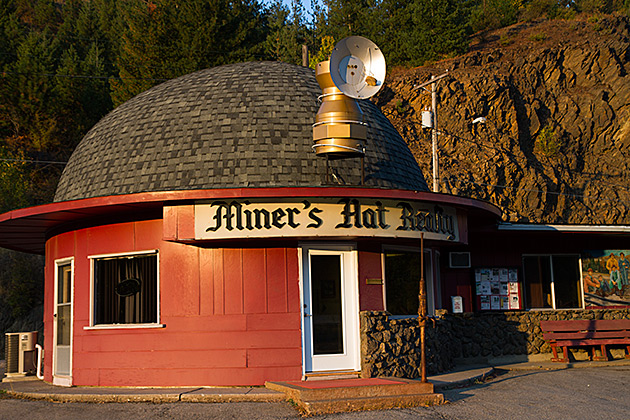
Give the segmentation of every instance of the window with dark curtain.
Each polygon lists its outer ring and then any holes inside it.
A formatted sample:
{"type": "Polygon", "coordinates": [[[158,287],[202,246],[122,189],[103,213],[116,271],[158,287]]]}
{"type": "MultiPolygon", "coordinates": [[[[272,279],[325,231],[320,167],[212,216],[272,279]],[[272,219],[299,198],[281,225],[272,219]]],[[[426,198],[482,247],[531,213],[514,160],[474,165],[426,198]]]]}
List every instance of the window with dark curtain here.
{"type": "Polygon", "coordinates": [[[157,322],[157,253],[147,255],[140,255],[98,259],[94,259],[94,324],[128,324],[153,323],[157,322]]]}

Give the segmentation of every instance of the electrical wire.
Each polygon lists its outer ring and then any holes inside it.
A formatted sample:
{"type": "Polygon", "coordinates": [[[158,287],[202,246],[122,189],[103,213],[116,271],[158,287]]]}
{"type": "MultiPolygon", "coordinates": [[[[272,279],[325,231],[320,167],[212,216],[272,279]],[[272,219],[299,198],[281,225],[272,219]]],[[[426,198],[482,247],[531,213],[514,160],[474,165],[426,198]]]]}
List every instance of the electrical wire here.
{"type": "Polygon", "coordinates": [[[68,75],[48,73],[40,73],[18,72],[9,72],[5,71],[0,73],[2,75],[8,75],[33,76],[55,78],[87,79],[104,80],[138,80],[155,81],[162,82],[167,81],[172,79],[164,78],[142,78],[130,77],[108,76],[99,76],[77,75],[68,75]]]}
{"type": "MultiPolygon", "coordinates": [[[[610,178],[623,176],[619,175],[600,173],[583,172],[572,170],[560,161],[556,166],[558,166],[563,170],[573,176],[584,176],[593,179],[598,179],[598,181],[606,183],[606,185],[630,191],[630,186],[612,183],[602,178],[602,177],[606,177],[610,178]]],[[[493,150],[507,156],[517,159],[521,157],[504,148],[502,148],[468,139],[440,130],[439,133],[445,136],[452,137],[465,142],[470,143],[493,150]]],[[[547,168],[551,168],[551,164],[545,164],[544,162],[538,161],[540,165],[547,168]]]]}
{"type": "Polygon", "coordinates": [[[498,185],[478,182],[472,181],[467,181],[455,179],[446,178],[442,178],[441,182],[451,183],[468,184],[472,184],[480,186],[509,189],[517,191],[536,192],[551,195],[563,196],[584,198],[586,195],[580,194],[570,193],[566,193],[550,191],[546,191],[538,189],[532,189],[515,187],[503,185],[498,185]]]}
{"type": "Polygon", "coordinates": [[[54,164],[65,165],[69,162],[65,161],[48,161],[36,160],[20,159],[4,158],[0,158],[0,161],[11,162],[29,163],[44,164],[54,164]]]}

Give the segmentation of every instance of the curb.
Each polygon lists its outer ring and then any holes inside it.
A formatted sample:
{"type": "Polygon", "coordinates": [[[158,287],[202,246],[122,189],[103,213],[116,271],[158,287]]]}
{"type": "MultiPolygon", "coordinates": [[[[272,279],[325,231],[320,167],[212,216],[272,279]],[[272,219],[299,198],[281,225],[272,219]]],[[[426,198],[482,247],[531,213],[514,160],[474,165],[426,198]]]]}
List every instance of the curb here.
{"type": "MultiPolygon", "coordinates": [[[[437,379],[430,380],[434,385],[435,392],[439,392],[452,389],[469,387],[481,381],[483,381],[496,373],[496,369],[491,366],[477,369],[479,372],[461,379],[457,379],[449,381],[440,381],[437,379]]],[[[457,372],[452,374],[453,375],[459,374],[457,372]]]]}
{"type": "Polygon", "coordinates": [[[520,371],[543,370],[551,371],[552,370],[577,369],[586,368],[615,367],[625,367],[630,366],[630,359],[613,359],[615,360],[601,361],[593,361],[583,360],[567,363],[543,361],[525,363],[501,364],[495,364],[493,369],[505,371],[520,371]]]}
{"type": "Polygon", "coordinates": [[[20,399],[39,400],[62,403],[127,403],[131,402],[140,403],[175,403],[179,402],[198,403],[219,403],[242,402],[281,402],[285,401],[285,395],[281,393],[272,393],[268,392],[262,393],[235,394],[225,393],[207,393],[193,394],[185,392],[183,393],[161,394],[84,394],[78,393],[68,394],[52,393],[30,392],[25,392],[10,390],[4,390],[6,395],[11,397],[20,399]]]}

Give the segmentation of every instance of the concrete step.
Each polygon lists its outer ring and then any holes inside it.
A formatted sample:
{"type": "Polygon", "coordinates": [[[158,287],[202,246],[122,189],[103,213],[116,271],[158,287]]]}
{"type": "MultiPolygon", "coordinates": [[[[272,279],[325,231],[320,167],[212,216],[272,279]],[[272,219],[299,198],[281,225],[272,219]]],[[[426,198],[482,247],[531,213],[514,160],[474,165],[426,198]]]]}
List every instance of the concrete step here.
{"type": "Polygon", "coordinates": [[[396,378],[370,378],[366,379],[351,379],[331,380],[312,382],[294,381],[296,382],[271,382],[266,384],[267,388],[286,393],[288,397],[293,399],[316,400],[323,400],[343,398],[370,397],[377,397],[387,395],[400,395],[423,394],[433,393],[433,385],[430,383],[422,383],[418,381],[396,378]]]}
{"type": "Polygon", "coordinates": [[[342,371],[329,371],[323,372],[305,373],[305,381],[322,380],[348,379],[355,379],[360,377],[360,372],[354,371],[349,371],[346,370],[342,371]]]}
{"type": "Polygon", "coordinates": [[[312,401],[295,401],[298,407],[307,415],[314,415],[354,411],[373,410],[379,410],[395,408],[425,406],[437,405],[443,403],[444,399],[442,394],[420,394],[394,395],[375,397],[350,398],[312,401]]]}
{"type": "Polygon", "coordinates": [[[435,394],[433,384],[398,378],[366,378],[364,379],[346,379],[319,381],[269,382],[265,384],[267,388],[285,393],[287,399],[292,401],[307,414],[326,413],[360,410],[439,404],[443,402],[443,395],[435,394]]]}

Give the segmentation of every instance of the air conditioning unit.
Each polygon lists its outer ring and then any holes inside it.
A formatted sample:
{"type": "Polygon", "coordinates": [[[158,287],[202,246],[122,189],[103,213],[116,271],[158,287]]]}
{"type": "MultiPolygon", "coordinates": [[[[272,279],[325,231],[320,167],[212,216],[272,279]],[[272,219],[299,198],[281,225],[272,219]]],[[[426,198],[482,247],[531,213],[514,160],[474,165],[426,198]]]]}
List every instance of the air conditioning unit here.
{"type": "Polygon", "coordinates": [[[32,332],[6,333],[5,338],[6,377],[24,376],[36,373],[37,364],[36,360],[37,356],[37,351],[36,347],[38,334],[37,330],[32,332]]]}
{"type": "Polygon", "coordinates": [[[470,252],[449,252],[449,268],[471,268],[470,252]]]}

